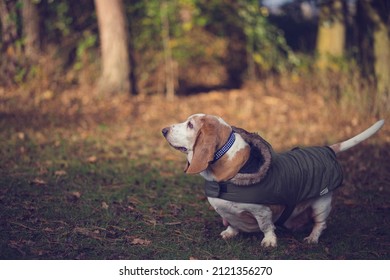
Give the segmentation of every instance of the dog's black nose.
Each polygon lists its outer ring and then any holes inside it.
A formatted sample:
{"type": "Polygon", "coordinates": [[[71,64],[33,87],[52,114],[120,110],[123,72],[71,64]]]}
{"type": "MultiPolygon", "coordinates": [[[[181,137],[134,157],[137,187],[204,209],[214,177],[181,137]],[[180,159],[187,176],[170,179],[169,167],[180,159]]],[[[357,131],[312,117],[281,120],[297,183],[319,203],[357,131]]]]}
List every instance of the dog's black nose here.
{"type": "Polygon", "coordinates": [[[169,131],[169,128],[167,127],[165,128],[163,128],[162,131],[163,136],[166,137],[169,131]]]}

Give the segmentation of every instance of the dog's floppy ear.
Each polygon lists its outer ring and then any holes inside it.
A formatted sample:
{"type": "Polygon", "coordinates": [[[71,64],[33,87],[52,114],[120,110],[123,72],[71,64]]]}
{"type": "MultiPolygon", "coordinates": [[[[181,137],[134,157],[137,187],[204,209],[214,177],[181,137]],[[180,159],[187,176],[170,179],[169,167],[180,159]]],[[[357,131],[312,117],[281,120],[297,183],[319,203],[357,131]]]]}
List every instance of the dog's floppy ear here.
{"type": "Polygon", "coordinates": [[[197,136],[193,149],[193,156],[190,164],[188,162],[185,172],[189,174],[197,174],[203,171],[207,168],[209,164],[214,158],[214,154],[216,150],[217,144],[217,137],[207,125],[203,125],[200,129],[197,136]]]}

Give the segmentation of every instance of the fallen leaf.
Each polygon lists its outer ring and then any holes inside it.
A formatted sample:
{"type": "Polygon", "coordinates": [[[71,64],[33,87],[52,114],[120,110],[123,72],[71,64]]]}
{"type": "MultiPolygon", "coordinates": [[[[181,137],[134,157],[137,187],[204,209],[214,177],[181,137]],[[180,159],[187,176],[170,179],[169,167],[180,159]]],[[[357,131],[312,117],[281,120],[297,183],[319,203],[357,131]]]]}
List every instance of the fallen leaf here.
{"type": "Polygon", "coordinates": [[[39,186],[47,185],[47,184],[44,180],[37,178],[33,179],[30,183],[31,184],[39,186]]]}
{"type": "Polygon", "coordinates": [[[33,248],[31,248],[31,251],[33,254],[34,255],[42,256],[48,254],[48,251],[44,250],[37,249],[33,248]]]}
{"type": "Polygon", "coordinates": [[[103,238],[99,237],[97,232],[96,231],[92,231],[86,228],[79,227],[75,227],[73,231],[76,233],[89,237],[99,240],[103,240],[103,238]]]}
{"type": "Polygon", "coordinates": [[[54,96],[54,95],[53,91],[49,90],[47,90],[43,92],[42,97],[43,100],[49,100],[53,98],[54,96]]]}
{"type": "Polygon", "coordinates": [[[151,241],[146,239],[136,238],[134,238],[130,243],[130,244],[135,245],[150,245],[151,243],[151,241]]]}
{"type": "Polygon", "coordinates": [[[79,233],[83,235],[89,235],[91,233],[87,228],[75,227],[73,231],[76,233],[79,233]]]}
{"type": "Polygon", "coordinates": [[[71,195],[77,198],[80,198],[81,197],[81,193],[77,191],[74,191],[70,193],[71,195]]]}
{"type": "Polygon", "coordinates": [[[172,226],[176,225],[180,225],[182,223],[180,222],[167,222],[169,223],[165,223],[165,225],[172,226]]]}
{"type": "Polygon", "coordinates": [[[54,232],[54,230],[48,227],[45,227],[43,230],[43,231],[48,232],[54,232]]]}
{"type": "Polygon", "coordinates": [[[324,251],[328,254],[330,254],[330,249],[327,247],[325,247],[324,251]]]}
{"type": "Polygon", "coordinates": [[[128,198],[127,196],[127,200],[130,204],[131,203],[135,205],[142,204],[142,203],[139,199],[134,196],[129,196],[128,198]]]}
{"type": "Polygon", "coordinates": [[[149,219],[147,220],[145,221],[153,226],[156,226],[157,224],[157,220],[155,219],[149,219]]]}
{"type": "Polygon", "coordinates": [[[97,162],[97,157],[95,156],[91,156],[87,158],[87,162],[89,163],[93,163],[97,162]]]}
{"type": "Polygon", "coordinates": [[[102,208],[106,210],[110,207],[109,206],[106,202],[102,202],[102,208]]]}
{"type": "Polygon", "coordinates": [[[360,203],[355,199],[346,199],[343,201],[344,205],[353,206],[359,205],[360,203]]]}
{"type": "Polygon", "coordinates": [[[19,132],[18,131],[17,136],[20,140],[24,140],[25,138],[25,134],[23,132],[19,132]]]}
{"type": "Polygon", "coordinates": [[[75,202],[81,197],[81,193],[77,191],[72,191],[74,192],[69,192],[67,195],[67,200],[70,202],[75,202]]]}
{"type": "Polygon", "coordinates": [[[54,174],[57,176],[62,176],[67,175],[67,172],[64,170],[57,170],[57,172],[56,170],[54,174]]]}
{"type": "Polygon", "coordinates": [[[48,169],[46,168],[40,167],[38,174],[40,175],[44,175],[48,174],[48,169]]]}

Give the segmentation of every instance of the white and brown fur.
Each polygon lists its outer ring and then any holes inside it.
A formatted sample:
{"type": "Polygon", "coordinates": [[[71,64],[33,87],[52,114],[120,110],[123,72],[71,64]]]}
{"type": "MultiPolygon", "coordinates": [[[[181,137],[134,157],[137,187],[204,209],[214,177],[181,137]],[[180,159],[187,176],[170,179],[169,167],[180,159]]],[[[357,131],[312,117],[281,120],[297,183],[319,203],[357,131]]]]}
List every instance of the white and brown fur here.
{"type": "MultiPolygon", "coordinates": [[[[194,114],[184,122],[172,125],[163,129],[162,132],[169,144],[175,148],[187,154],[187,165],[184,171],[189,174],[199,174],[206,180],[219,182],[228,180],[234,177],[249,158],[250,147],[240,134],[235,133],[236,140],[233,145],[221,159],[211,164],[215,152],[225,144],[233,128],[221,118],[216,116],[201,114],[194,114]]],[[[223,239],[228,239],[237,235],[240,231],[251,232],[262,231],[264,235],[261,245],[265,247],[276,247],[277,241],[274,222],[279,218],[284,209],[284,205],[265,205],[233,202],[217,198],[207,197],[210,203],[223,220],[223,224],[228,227],[220,233],[223,239]]],[[[310,199],[298,204],[294,211],[284,224],[285,227],[293,230],[305,225],[311,218],[315,221],[311,233],[304,240],[309,243],[317,243],[322,232],[326,227],[326,220],[331,210],[332,191],[316,199],[310,199]]],[[[381,128],[384,122],[382,119],[360,134],[348,140],[329,146],[337,153],[344,151],[352,147],[371,136],[381,128]]]]}

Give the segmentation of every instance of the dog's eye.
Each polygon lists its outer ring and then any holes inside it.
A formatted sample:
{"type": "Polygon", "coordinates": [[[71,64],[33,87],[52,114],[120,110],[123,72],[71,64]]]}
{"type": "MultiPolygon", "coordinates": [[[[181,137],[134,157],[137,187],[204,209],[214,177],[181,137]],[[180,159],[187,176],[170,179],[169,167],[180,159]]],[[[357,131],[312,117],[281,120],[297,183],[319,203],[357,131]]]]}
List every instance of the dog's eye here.
{"type": "Polygon", "coordinates": [[[193,125],[190,121],[187,123],[187,127],[191,129],[193,129],[193,125]]]}

